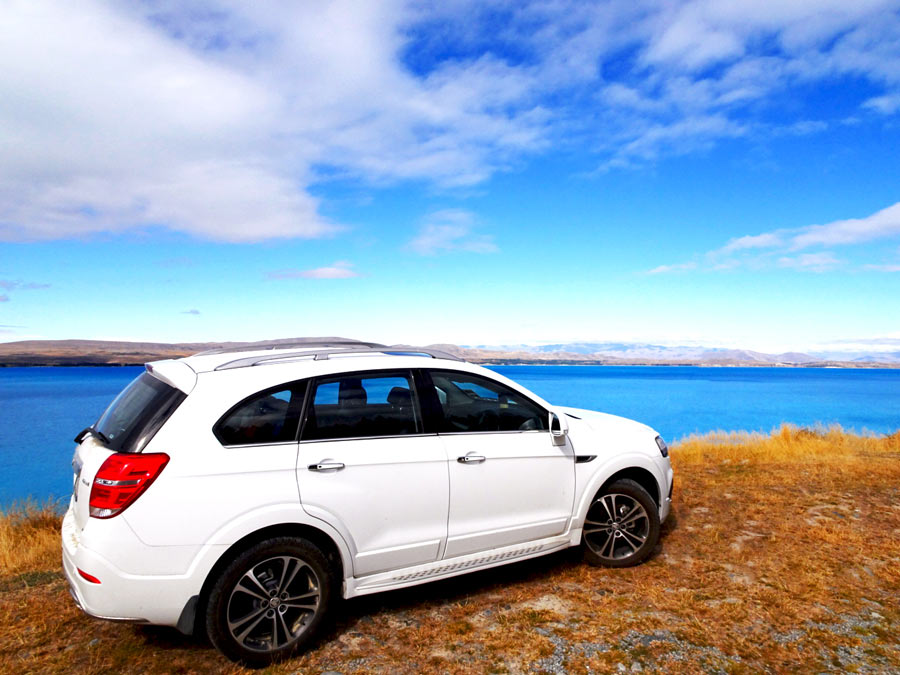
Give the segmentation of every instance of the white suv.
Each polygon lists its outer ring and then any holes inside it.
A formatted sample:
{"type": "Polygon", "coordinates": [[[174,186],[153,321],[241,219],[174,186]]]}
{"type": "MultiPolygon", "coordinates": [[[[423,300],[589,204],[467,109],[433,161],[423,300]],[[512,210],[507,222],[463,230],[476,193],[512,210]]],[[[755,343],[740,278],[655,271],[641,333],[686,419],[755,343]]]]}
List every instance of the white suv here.
{"type": "Polygon", "coordinates": [[[339,597],[346,598],[414,585],[582,545],[588,563],[617,567],[640,564],[652,551],[670,507],[673,477],[665,443],[652,429],[627,419],[591,411],[555,407],[503,376],[441,352],[339,342],[204,352],[184,359],[154,362],[117,397],[99,420],[76,437],[74,492],[62,526],[63,564],[74,599],[86,613],[99,618],[174,626],[187,633],[205,629],[215,646],[230,658],[251,665],[263,665],[293,653],[313,638],[339,597]]]}

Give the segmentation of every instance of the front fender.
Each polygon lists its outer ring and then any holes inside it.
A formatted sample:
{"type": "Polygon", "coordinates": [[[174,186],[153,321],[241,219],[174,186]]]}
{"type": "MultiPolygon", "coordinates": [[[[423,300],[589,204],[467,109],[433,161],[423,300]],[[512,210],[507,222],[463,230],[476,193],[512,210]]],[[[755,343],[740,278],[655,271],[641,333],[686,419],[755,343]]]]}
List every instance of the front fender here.
{"type": "Polygon", "coordinates": [[[603,485],[613,476],[623,470],[638,468],[646,471],[653,476],[657,484],[657,490],[660,498],[658,506],[660,510],[660,520],[664,519],[666,512],[667,478],[661,468],[643,453],[635,452],[626,452],[603,459],[601,464],[581,473],[582,467],[590,467],[593,462],[576,465],[577,504],[574,514],[573,528],[582,528],[589,508],[594,497],[603,485]]]}

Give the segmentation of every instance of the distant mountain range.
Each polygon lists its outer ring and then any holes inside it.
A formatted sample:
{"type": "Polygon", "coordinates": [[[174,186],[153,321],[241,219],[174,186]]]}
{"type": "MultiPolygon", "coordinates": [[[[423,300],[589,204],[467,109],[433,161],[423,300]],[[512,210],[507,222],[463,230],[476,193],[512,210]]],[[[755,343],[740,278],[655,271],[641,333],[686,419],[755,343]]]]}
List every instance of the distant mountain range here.
{"type": "MultiPolygon", "coordinates": [[[[497,364],[522,363],[561,364],[748,366],[807,366],[866,367],[880,366],[900,367],[900,352],[829,352],[768,354],[749,350],[717,348],[698,346],[667,346],[644,343],[598,342],[576,342],[541,345],[485,345],[463,346],[448,344],[433,344],[428,347],[449,352],[474,363],[497,364]]],[[[36,340],[0,343],[0,366],[85,365],[137,365],[154,360],[179,357],[211,349],[264,345],[347,340],[343,338],[328,337],[324,338],[290,338],[259,343],[253,342],[163,343],[84,340],[36,340]]],[[[393,345],[399,349],[408,349],[410,345],[393,345]]]]}
{"type": "Polygon", "coordinates": [[[577,354],[587,356],[632,360],[690,361],[699,363],[732,361],[750,364],[774,364],[805,365],[822,362],[861,363],[900,363],[900,351],[887,352],[836,351],[802,353],[792,352],[772,354],[740,349],[718,348],[703,346],[667,346],[644,343],[598,342],[578,342],[540,345],[502,345],[498,346],[482,345],[467,347],[473,349],[488,351],[545,354],[577,354]]]}

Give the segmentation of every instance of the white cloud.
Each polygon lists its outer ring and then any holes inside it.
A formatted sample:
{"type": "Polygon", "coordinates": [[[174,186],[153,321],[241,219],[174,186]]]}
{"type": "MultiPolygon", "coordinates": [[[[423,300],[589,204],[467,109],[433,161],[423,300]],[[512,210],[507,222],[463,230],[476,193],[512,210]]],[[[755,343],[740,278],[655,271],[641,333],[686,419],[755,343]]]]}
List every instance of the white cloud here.
{"type": "MultiPolygon", "coordinates": [[[[0,282],[0,289],[5,291],[42,290],[50,288],[52,284],[36,282],[25,282],[20,280],[2,279],[0,282]]],[[[0,302],[9,302],[11,297],[5,293],[0,296],[0,302]]]]}
{"type": "Polygon", "coordinates": [[[614,62],[615,80],[604,82],[599,95],[607,106],[598,110],[600,146],[610,157],[601,167],[615,167],[668,154],[679,154],[704,149],[720,139],[751,134],[806,134],[824,131],[830,120],[791,119],[791,114],[781,107],[777,123],[761,123],[757,112],[778,105],[779,97],[791,96],[792,103],[798,102],[793,92],[816,83],[850,77],[861,80],[878,94],[857,104],[890,115],[900,109],[900,45],[896,39],[899,19],[896,0],[865,0],[849,3],[842,0],[811,2],[804,0],[690,0],[671,3],[631,2],[631,12],[621,4],[587,5],[580,11],[565,3],[563,23],[600,39],[581,43],[584,59],[595,58],[605,66],[624,52],[634,53],[633,67],[624,69],[614,62]]]}
{"type": "Polygon", "coordinates": [[[800,249],[815,245],[851,244],[900,235],[900,201],[869,216],[862,218],[835,221],[824,225],[814,225],[803,229],[791,238],[792,249],[800,249]]]}
{"type": "MultiPolygon", "coordinates": [[[[227,1],[129,3],[10,0],[0,5],[0,157],[0,240],[50,239],[160,226],[206,239],[236,242],[327,236],[340,230],[323,215],[311,188],[325,176],[347,176],[372,184],[423,179],[443,187],[473,185],[533,154],[571,142],[596,153],[598,166],[609,169],[708,148],[720,140],[764,133],[814,133],[831,121],[795,119],[782,110],[779,124],[758,122],[769,105],[809,84],[852,77],[859,82],[861,114],[895,114],[900,108],[900,49],[896,0],[733,0],[654,1],[485,3],[467,0],[430,4],[408,2],[244,3],[227,1]]],[[[432,233],[454,239],[451,229],[432,233]]]]}
{"type": "Polygon", "coordinates": [[[261,82],[201,56],[102,2],[78,4],[30,1],[5,3],[2,13],[5,39],[0,42],[0,116],[5,131],[0,146],[4,159],[0,173],[0,239],[45,239],[160,225],[214,240],[243,241],[280,237],[322,236],[332,229],[317,213],[317,203],[274,158],[258,151],[269,143],[265,122],[273,116],[278,102],[261,82]]]}
{"type": "Polygon", "coordinates": [[[719,249],[712,251],[709,255],[716,257],[750,249],[782,249],[786,251],[795,251],[817,246],[830,246],[855,244],[874,240],[900,236],[900,201],[866,217],[840,220],[825,224],[789,229],[780,229],[755,235],[748,235],[733,239],[719,249]]]}
{"type": "Polygon", "coordinates": [[[869,108],[886,115],[890,115],[900,110],[900,93],[885,95],[871,98],[864,102],[863,106],[869,108]]]}
{"type": "Polygon", "coordinates": [[[77,236],[103,231],[118,231],[142,227],[163,226],[207,239],[234,242],[256,241],[273,238],[318,237],[334,233],[336,228],[317,215],[317,200],[296,188],[289,179],[264,168],[238,164],[225,160],[209,160],[197,163],[155,164],[147,168],[138,167],[126,174],[117,172],[106,175],[68,176],[62,184],[48,185],[40,181],[27,185],[18,185],[16,195],[5,194],[0,187],[0,201],[6,208],[0,223],[0,239],[13,240],[53,239],[62,236],[77,236]]]}
{"type": "Polygon", "coordinates": [[[196,316],[198,316],[202,313],[197,309],[188,309],[190,310],[185,310],[180,313],[183,314],[196,316]]]}
{"type": "Polygon", "coordinates": [[[628,165],[628,159],[653,160],[663,154],[674,153],[679,154],[710,147],[713,141],[726,137],[738,137],[744,135],[747,131],[745,127],[721,115],[697,115],[671,122],[654,122],[641,129],[634,139],[623,143],[615,152],[611,160],[603,168],[628,165]]]}
{"type": "Polygon", "coordinates": [[[830,252],[820,252],[818,253],[808,253],[795,256],[785,256],[778,258],[777,263],[780,267],[785,267],[818,272],[829,271],[842,263],[830,252]]]}
{"type": "Polygon", "coordinates": [[[828,128],[828,124],[820,120],[801,120],[779,130],[783,135],[788,135],[805,136],[810,135],[824,131],[828,128]]]}
{"type": "Polygon", "coordinates": [[[890,272],[900,272],[900,264],[868,264],[864,265],[864,269],[875,271],[890,272]]]}
{"type": "Polygon", "coordinates": [[[290,269],[274,271],[267,274],[267,278],[277,280],[296,279],[300,278],[305,279],[344,279],[357,277],[361,275],[353,268],[353,264],[348,261],[337,261],[330,266],[326,266],[312,269],[301,270],[297,269],[290,269]]]}
{"type": "Polygon", "coordinates": [[[720,253],[729,253],[746,249],[763,248],[768,248],[783,245],[782,237],[776,233],[765,233],[758,235],[749,235],[733,239],[720,249],[720,253]]]}
{"type": "Polygon", "coordinates": [[[697,268],[696,262],[686,262],[688,263],[677,264],[661,265],[646,272],[647,275],[654,275],[682,271],[689,271],[697,268]]]}
{"type": "MultiPolygon", "coordinates": [[[[704,254],[705,265],[714,270],[726,270],[747,266],[760,268],[771,264],[772,260],[780,267],[814,271],[826,271],[844,263],[827,250],[796,255],[797,251],[818,247],[829,247],[858,244],[880,239],[900,237],[900,201],[867,217],[834,221],[830,223],[790,229],[780,229],[755,235],[748,235],[731,239],[724,246],[704,254]]],[[[647,272],[651,274],[662,272],[693,269],[699,265],[691,263],[663,265],[647,272]]],[[[862,269],[885,271],[898,271],[900,267],[892,264],[865,264],[862,269]]]]}
{"type": "Polygon", "coordinates": [[[41,290],[50,288],[52,286],[46,283],[32,282],[25,282],[18,280],[11,280],[8,279],[4,280],[0,280],[0,288],[7,290],[41,290]]]}
{"type": "Polygon", "coordinates": [[[243,3],[211,2],[189,9],[179,4],[119,5],[92,0],[76,5],[46,0],[13,0],[0,7],[4,38],[0,43],[0,154],[0,240],[29,240],[79,236],[97,232],[162,226],[206,239],[236,242],[327,236],[339,229],[323,217],[309,187],[318,179],[320,167],[373,181],[424,178],[448,185],[477,183],[521,153],[540,148],[546,114],[528,99],[529,79],[499,60],[483,57],[473,62],[450,63],[420,78],[408,71],[400,60],[408,11],[398,3],[310,3],[257,6],[243,3]]]}
{"type": "Polygon", "coordinates": [[[409,242],[408,247],[421,255],[434,255],[441,252],[462,251],[477,253],[493,253],[499,251],[491,236],[473,233],[474,215],[464,210],[444,210],[431,214],[417,236],[409,242]]]}

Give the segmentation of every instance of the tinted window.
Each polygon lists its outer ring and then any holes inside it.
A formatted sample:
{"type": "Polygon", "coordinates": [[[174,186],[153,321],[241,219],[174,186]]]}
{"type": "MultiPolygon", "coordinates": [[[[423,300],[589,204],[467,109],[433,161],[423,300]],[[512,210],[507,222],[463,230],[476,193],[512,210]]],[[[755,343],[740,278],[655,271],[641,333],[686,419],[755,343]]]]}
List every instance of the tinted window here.
{"type": "Polygon", "coordinates": [[[223,445],[265,444],[295,440],[299,407],[297,399],[302,394],[294,393],[290,388],[259,393],[242,402],[226,414],[214,429],[214,433],[223,445]]]}
{"type": "Polygon", "coordinates": [[[390,373],[365,375],[356,374],[318,380],[315,385],[302,434],[302,440],[316,440],[413,434],[422,431],[414,402],[412,381],[409,373],[390,373]]]}
{"type": "Polygon", "coordinates": [[[462,432],[518,431],[546,430],[548,413],[535,403],[502,384],[476,375],[446,371],[432,371],[431,376],[443,413],[441,429],[443,433],[462,432]]]}
{"type": "Polygon", "coordinates": [[[319,385],[316,391],[315,398],[316,403],[320,405],[325,404],[331,404],[335,405],[339,403],[340,386],[340,382],[330,382],[319,385]]]}
{"type": "Polygon", "coordinates": [[[149,372],[144,372],[129,384],[114,400],[94,425],[94,429],[104,436],[110,449],[119,452],[140,452],[162,425],[186,397],[184,393],[154,377],[149,372]]]}

